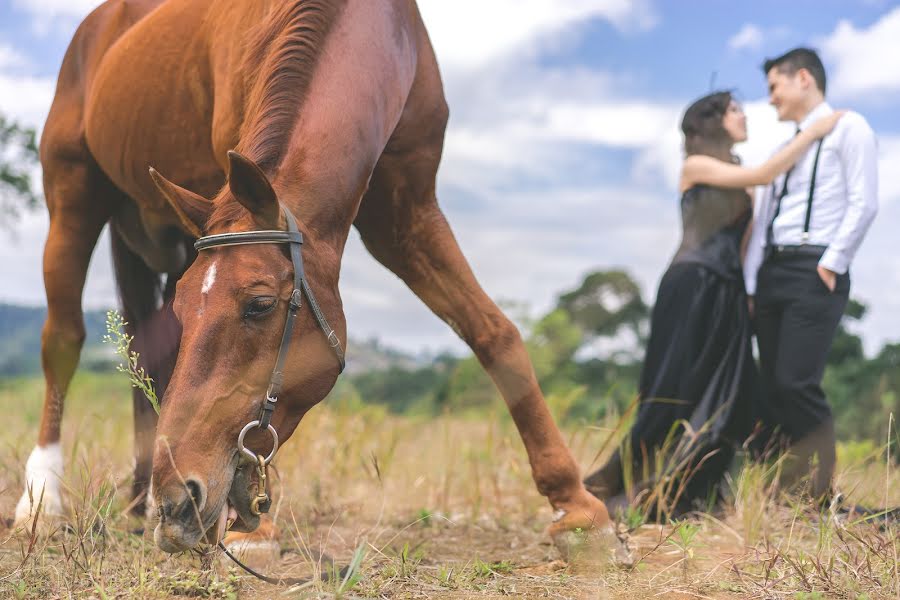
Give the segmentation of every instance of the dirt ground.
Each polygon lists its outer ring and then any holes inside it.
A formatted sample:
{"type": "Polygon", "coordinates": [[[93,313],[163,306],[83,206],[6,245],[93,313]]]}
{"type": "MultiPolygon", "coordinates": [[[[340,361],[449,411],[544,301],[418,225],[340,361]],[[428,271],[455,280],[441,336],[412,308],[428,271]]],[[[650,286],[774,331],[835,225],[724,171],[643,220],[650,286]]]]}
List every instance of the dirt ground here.
{"type": "MultiPolygon", "coordinates": [[[[248,557],[267,574],[285,577],[314,576],[329,571],[329,564],[354,565],[350,575],[300,586],[273,586],[248,576],[220,556],[202,557],[197,553],[169,556],[154,547],[150,534],[136,535],[132,530],[148,525],[126,515],[131,474],[131,423],[126,382],[114,376],[79,375],[73,384],[64,425],[68,517],[48,531],[18,531],[0,525],[0,598],[264,598],[287,597],[465,598],[519,597],[534,598],[887,598],[900,598],[900,528],[856,519],[835,519],[811,510],[807,503],[775,495],[764,467],[753,465],[735,469],[729,481],[733,499],[718,512],[663,525],[641,523],[637,513],[620,526],[636,564],[628,569],[601,559],[605,552],[588,542],[566,563],[544,532],[551,519],[550,508],[534,489],[524,451],[509,419],[499,406],[480,416],[398,417],[376,407],[314,408],[279,454],[273,476],[280,493],[271,513],[278,528],[279,553],[248,557]]],[[[0,382],[0,409],[7,417],[0,468],[0,516],[10,518],[22,488],[23,467],[36,435],[43,382],[32,379],[0,382]]],[[[895,464],[886,460],[882,447],[863,454],[840,448],[838,485],[857,502],[878,505],[900,504],[900,477],[895,464]]],[[[567,426],[570,443],[585,470],[600,463],[609,428],[583,424],[567,426]]]]}

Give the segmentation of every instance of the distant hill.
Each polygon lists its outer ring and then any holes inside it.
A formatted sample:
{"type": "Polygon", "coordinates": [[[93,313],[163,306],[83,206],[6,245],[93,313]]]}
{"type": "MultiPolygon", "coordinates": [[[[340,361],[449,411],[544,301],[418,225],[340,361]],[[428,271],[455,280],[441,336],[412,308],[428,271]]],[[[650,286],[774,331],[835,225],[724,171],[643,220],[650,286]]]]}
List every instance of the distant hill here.
{"type": "MultiPolygon", "coordinates": [[[[40,373],[40,346],[41,330],[46,319],[47,307],[27,307],[0,303],[0,377],[40,373]]],[[[414,370],[431,364],[431,358],[426,356],[415,356],[383,345],[376,339],[361,341],[351,339],[349,344],[347,374],[352,375],[375,371],[386,371],[391,369],[414,370]]],[[[86,340],[79,367],[94,370],[107,370],[113,368],[117,361],[109,346],[102,342],[106,329],[106,310],[94,310],[85,312],[86,340]]]]}
{"type": "MultiPolygon", "coordinates": [[[[26,307],[0,303],[0,376],[20,375],[40,372],[40,345],[41,331],[47,315],[47,307],[26,307]]],[[[93,310],[85,312],[86,341],[82,356],[82,366],[95,369],[109,367],[114,359],[110,351],[102,344],[102,339],[106,332],[105,322],[106,310],[93,310]]]]}

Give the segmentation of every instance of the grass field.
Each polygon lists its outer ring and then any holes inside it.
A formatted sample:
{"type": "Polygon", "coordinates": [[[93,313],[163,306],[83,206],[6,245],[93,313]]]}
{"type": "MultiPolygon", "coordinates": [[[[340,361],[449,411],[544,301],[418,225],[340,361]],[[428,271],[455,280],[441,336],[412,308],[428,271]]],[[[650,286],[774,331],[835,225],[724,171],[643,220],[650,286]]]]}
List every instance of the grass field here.
{"type": "MultiPolygon", "coordinates": [[[[282,493],[271,511],[280,529],[281,556],[264,567],[268,574],[308,576],[326,567],[313,557],[324,551],[342,565],[362,556],[359,570],[345,580],[318,582],[299,589],[267,585],[239,572],[219,558],[189,554],[169,556],[156,549],[149,536],[130,533],[143,524],[122,514],[128,502],[132,466],[130,397],[124,376],[79,374],[73,383],[66,409],[63,445],[67,469],[69,525],[48,536],[0,527],[0,598],[160,598],[186,596],[210,598],[343,597],[427,598],[436,597],[674,598],[900,598],[900,532],[896,525],[883,530],[868,522],[846,523],[819,516],[802,503],[775,499],[762,466],[747,466],[732,475],[733,502],[722,512],[662,526],[632,522],[628,541],[638,564],[630,570],[596,563],[587,556],[565,564],[544,533],[552,512],[533,487],[524,450],[501,405],[480,414],[437,418],[399,417],[372,406],[316,407],[277,457],[277,479],[282,493]]],[[[4,417],[0,471],[0,516],[10,518],[21,490],[24,463],[34,443],[42,398],[42,379],[0,380],[0,412],[4,417]]],[[[840,445],[838,484],[857,504],[900,505],[900,476],[896,465],[885,460],[884,441],[840,445]]],[[[601,462],[595,457],[609,435],[609,428],[581,425],[565,431],[585,470],[601,462]]]]}

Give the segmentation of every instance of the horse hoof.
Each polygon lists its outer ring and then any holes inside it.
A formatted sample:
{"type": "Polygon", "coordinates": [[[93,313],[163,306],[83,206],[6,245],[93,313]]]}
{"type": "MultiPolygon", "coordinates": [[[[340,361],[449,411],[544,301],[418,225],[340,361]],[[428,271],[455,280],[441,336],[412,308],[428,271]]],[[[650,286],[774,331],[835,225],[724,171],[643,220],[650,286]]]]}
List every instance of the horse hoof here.
{"type": "Polygon", "coordinates": [[[552,535],[552,540],[564,560],[577,567],[600,568],[612,565],[623,568],[630,568],[634,566],[634,559],[626,543],[617,535],[613,525],[609,525],[583,530],[579,529],[559,531],[552,535]]]}
{"type": "Polygon", "coordinates": [[[27,490],[17,505],[15,516],[11,524],[11,529],[30,535],[32,530],[43,535],[51,534],[68,524],[61,503],[58,498],[48,500],[46,496],[38,505],[37,500],[30,499],[27,490]]]}
{"type": "MultiPolygon", "coordinates": [[[[271,538],[262,538],[251,534],[229,533],[222,542],[226,548],[233,556],[249,567],[256,570],[263,569],[281,558],[281,548],[279,542],[271,538]]],[[[232,562],[228,557],[223,555],[221,559],[226,563],[232,562]]]]}

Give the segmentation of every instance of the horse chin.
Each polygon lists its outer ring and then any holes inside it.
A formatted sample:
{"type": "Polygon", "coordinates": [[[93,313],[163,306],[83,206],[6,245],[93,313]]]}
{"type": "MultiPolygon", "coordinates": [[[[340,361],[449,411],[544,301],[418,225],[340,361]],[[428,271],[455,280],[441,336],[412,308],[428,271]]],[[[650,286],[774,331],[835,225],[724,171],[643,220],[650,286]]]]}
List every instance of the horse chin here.
{"type": "Polygon", "coordinates": [[[228,518],[232,520],[230,530],[241,532],[251,532],[257,529],[260,523],[260,515],[254,515],[250,509],[256,485],[251,476],[253,472],[252,465],[245,464],[240,466],[235,470],[234,477],[226,505],[229,511],[228,518]]]}

